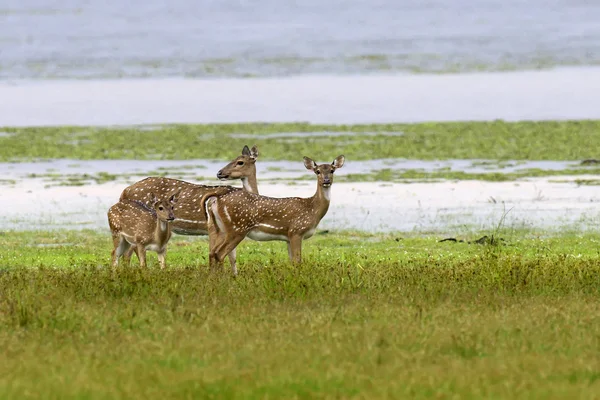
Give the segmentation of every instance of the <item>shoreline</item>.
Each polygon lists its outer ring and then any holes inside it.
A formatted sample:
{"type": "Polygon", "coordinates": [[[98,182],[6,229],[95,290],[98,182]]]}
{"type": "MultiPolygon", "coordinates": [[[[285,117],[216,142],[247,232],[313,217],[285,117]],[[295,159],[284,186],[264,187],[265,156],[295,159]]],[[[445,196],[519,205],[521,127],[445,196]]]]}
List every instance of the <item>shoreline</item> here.
{"type": "MultiPolygon", "coordinates": [[[[319,226],[319,230],[355,230],[369,232],[408,232],[425,234],[436,233],[464,234],[470,232],[493,231],[505,214],[503,227],[519,229],[543,229],[547,235],[565,230],[586,230],[595,228],[600,220],[600,194],[595,186],[578,186],[574,180],[581,177],[564,177],[560,182],[545,177],[505,182],[465,181],[447,181],[428,183],[417,182],[408,184],[375,182],[337,183],[333,187],[331,208],[319,226]]],[[[117,201],[121,192],[128,184],[113,182],[80,186],[58,186],[46,187],[42,179],[28,178],[0,190],[0,209],[4,210],[1,217],[0,225],[4,231],[21,230],[92,229],[108,229],[106,214],[109,207],[117,201]]],[[[277,197],[308,197],[314,194],[314,182],[300,181],[291,186],[286,183],[258,183],[262,195],[277,197]]]]}

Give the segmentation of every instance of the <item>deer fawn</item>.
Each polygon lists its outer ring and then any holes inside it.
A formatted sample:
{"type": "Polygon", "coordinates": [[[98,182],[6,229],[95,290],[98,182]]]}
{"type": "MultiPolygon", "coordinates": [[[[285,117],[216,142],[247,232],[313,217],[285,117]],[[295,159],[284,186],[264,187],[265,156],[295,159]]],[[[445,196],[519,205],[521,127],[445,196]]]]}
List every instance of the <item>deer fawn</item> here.
{"type": "MultiPolygon", "coordinates": [[[[241,190],[230,186],[213,186],[199,185],[175,179],[160,177],[149,177],[135,183],[125,189],[120,196],[120,200],[135,200],[143,202],[150,206],[147,195],[151,192],[159,197],[164,196],[176,189],[180,189],[179,201],[174,208],[175,219],[171,225],[174,233],[184,235],[208,235],[206,215],[202,210],[198,203],[202,196],[208,192],[214,192],[223,193],[241,190]]],[[[217,178],[222,180],[241,179],[244,189],[253,193],[258,193],[255,163],[258,157],[258,149],[254,145],[251,150],[245,145],[242,154],[229,163],[217,173],[217,178]]],[[[229,258],[232,268],[236,266],[236,251],[230,253],[229,258]]],[[[134,249],[130,249],[124,258],[129,260],[134,249]]]]}
{"type": "MultiPolygon", "coordinates": [[[[345,157],[341,154],[330,164],[317,165],[312,159],[304,156],[304,164],[306,168],[313,171],[317,176],[318,183],[315,195],[309,198],[273,198],[242,191],[211,195],[207,194],[203,197],[201,205],[207,212],[209,235],[211,236],[209,257],[211,267],[215,267],[223,261],[224,256],[234,250],[246,236],[258,241],[280,240],[288,242],[288,256],[293,263],[300,263],[302,240],[310,238],[314,233],[319,223],[328,211],[334,171],[344,165],[345,157]]],[[[237,274],[237,269],[232,266],[233,275],[237,274]]]]}
{"type": "Polygon", "coordinates": [[[146,267],[146,250],[157,251],[160,268],[165,268],[165,260],[167,244],[171,236],[171,223],[175,218],[173,207],[176,201],[179,189],[166,200],[158,200],[154,194],[150,193],[151,207],[140,201],[134,200],[126,200],[120,201],[111,207],[108,212],[108,219],[113,238],[114,248],[112,252],[112,266],[117,267],[119,258],[130,249],[136,252],[141,267],[146,267]]]}

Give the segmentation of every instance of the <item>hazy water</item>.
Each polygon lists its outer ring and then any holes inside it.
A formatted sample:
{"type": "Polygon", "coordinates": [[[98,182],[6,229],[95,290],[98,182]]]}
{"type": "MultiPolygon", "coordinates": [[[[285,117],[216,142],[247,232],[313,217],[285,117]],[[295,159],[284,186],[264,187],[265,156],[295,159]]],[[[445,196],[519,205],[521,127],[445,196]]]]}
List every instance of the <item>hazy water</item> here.
{"type": "Polygon", "coordinates": [[[280,0],[258,0],[252,1],[208,0],[3,0],[0,4],[0,78],[89,78],[190,76],[266,76],[311,73],[361,73],[377,71],[457,71],[487,69],[518,69],[559,65],[587,65],[600,63],[600,0],[306,0],[295,2],[280,0]]]}

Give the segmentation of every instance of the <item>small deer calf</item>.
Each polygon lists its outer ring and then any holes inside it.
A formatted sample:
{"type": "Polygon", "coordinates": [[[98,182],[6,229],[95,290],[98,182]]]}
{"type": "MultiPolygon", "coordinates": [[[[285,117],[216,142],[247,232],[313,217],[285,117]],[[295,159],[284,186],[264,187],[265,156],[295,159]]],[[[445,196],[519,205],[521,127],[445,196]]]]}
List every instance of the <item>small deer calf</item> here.
{"type": "MultiPolygon", "coordinates": [[[[117,267],[119,258],[127,253],[132,246],[138,257],[141,267],[146,267],[146,250],[157,252],[161,269],[166,267],[165,260],[167,244],[171,236],[171,222],[175,219],[173,208],[178,196],[179,189],[166,199],[160,200],[151,192],[151,207],[138,200],[121,200],[110,208],[108,212],[108,219],[113,238],[114,248],[112,252],[112,266],[117,267]]],[[[127,264],[130,258],[126,257],[127,264]]]]}

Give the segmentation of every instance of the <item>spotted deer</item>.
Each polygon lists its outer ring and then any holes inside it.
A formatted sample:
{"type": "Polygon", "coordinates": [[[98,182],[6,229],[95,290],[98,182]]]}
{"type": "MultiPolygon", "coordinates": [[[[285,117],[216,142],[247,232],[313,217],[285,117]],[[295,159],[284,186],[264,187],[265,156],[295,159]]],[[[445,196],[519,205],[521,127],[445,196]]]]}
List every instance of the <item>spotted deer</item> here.
{"type": "MultiPolygon", "coordinates": [[[[112,252],[112,267],[117,267],[119,258],[131,249],[136,252],[141,267],[146,268],[146,250],[157,251],[160,268],[165,268],[165,261],[167,244],[171,236],[171,223],[175,218],[173,207],[177,200],[178,189],[166,199],[159,200],[152,192],[150,196],[151,207],[138,200],[122,200],[112,206],[108,212],[108,221],[112,233],[114,248],[112,252]]],[[[129,259],[125,260],[129,264],[129,259]]]]}
{"type": "MultiPolygon", "coordinates": [[[[229,186],[219,186],[199,185],[176,179],[161,177],[149,177],[135,183],[124,189],[120,197],[120,201],[129,200],[134,200],[143,202],[150,207],[148,195],[150,191],[159,197],[164,196],[176,189],[180,189],[179,200],[174,208],[175,220],[171,223],[173,232],[182,235],[208,235],[206,216],[199,205],[199,201],[203,195],[209,192],[223,193],[239,191],[242,189],[229,186]]],[[[244,146],[241,154],[217,172],[217,179],[226,180],[241,179],[244,189],[249,192],[258,193],[255,164],[259,154],[256,145],[251,148],[244,146]]],[[[236,254],[234,250],[229,255],[230,264],[234,267],[236,262],[236,254]]],[[[129,260],[134,249],[130,249],[124,258],[129,260]]]]}
{"type": "MultiPolygon", "coordinates": [[[[232,192],[218,195],[205,194],[201,203],[207,214],[209,234],[211,236],[209,258],[211,267],[215,267],[223,261],[225,255],[233,251],[246,236],[257,241],[281,240],[287,242],[289,259],[293,263],[300,263],[302,240],[312,237],[319,223],[328,211],[334,172],[344,165],[345,157],[341,154],[330,164],[317,165],[312,159],[304,156],[304,164],[307,169],[313,171],[317,176],[317,189],[315,195],[309,198],[273,198],[243,191],[232,192]]],[[[237,275],[237,269],[232,265],[232,273],[237,275]]]]}

